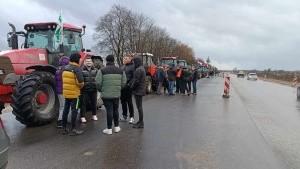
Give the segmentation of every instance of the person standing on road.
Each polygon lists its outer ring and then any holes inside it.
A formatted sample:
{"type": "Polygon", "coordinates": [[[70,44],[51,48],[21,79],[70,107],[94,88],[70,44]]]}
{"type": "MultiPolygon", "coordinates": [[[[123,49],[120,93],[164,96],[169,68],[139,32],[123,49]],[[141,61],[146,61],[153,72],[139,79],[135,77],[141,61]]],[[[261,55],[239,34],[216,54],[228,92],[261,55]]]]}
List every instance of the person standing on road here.
{"type": "Polygon", "coordinates": [[[133,128],[144,128],[143,113],[143,108],[142,101],[143,97],[146,93],[146,72],[142,64],[142,60],[141,57],[136,56],[133,58],[134,66],[135,70],[133,78],[131,85],[132,90],[135,97],[136,105],[138,111],[139,117],[139,121],[133,125],[133,128]]]}
{"type": "Polygon", "coordinates": [[[163,83],[165,76],[164,71],[162,66],[159,66],[157,70],[156,68],[156,77],[158,86],[157,89],[157,94],[160,95],[161,95],[161,91],[163,87],[163,83]]]}
{"type": "Polygon", "coordinates": [[[108,135],[112,134],[112,121],[114,121],[114,132],[117,133],[121,131],[121,129],[119,126],[119,110],[118,112],[119,104],[119,99],[121,95],[121,90],[124,86],[125,88],[126,80],[126,76],[124,71],[120,68],[115,66],[114,61],[114,57],[113,55],[109,55],[105,58],[107,62],[106,67],[101,68],[98,72],[96,78],[96,87],[99,92],[101,92],[101,98],[103,99],[104,105],[106,109],[107,115],[107,128],[103,130],[103,133],[108,135]]]}
{"type": "Polygon", "coordinates": [[[193,93],[195,95],[197,95],[197,84],[196,86],[198,78],[199,77],[198,70],[194,68],[192,68],[192,72],[193,70],[192,75],[192,79],[193,93]]]}
{"type": "Polygon", "coordinates": [[[62,134],[66,134],[68,133],[67,126],[67,119],[69,112],[71,106],[72,117],[71,124],[72,126],[70,135],[73,136],[82,134],[83,132],[82,130],[76,129],[77,116],[77,112],[79,103],[80,90],[84,85],[84,81],[82,73],[82,71],[78,65],[81,57],[82,56],[78,53],[72,53],[70,57],[70,62],[67,66],[66,65],[62,74],[63,86],[63,95],[65,98],[65,104],[63,114],[62,124],[63,126],[62,134]]]}
{"type": "Polygon", "coordinates": [[[84,123],[86,122],[85,114],[88,103],[90,103],[90,107],[92,112],[92,117],[94,121],[97,121],[98,119],[96,114],[97,104],[97,94],[95,78],[97,74],[98,70],[98,69],[93,66],[92,58],[91,57],[87,57],[85,60],[85,63],[82,71],[84,80],[84,85],[82,89],[81,90],[81,106],[80,112],[81,118],[81,122],[84,123]]]}
{"type": "Polygon", "coordinates": [[[176,70],[175,65],[174,63],[170,66],[172,67],[167,70],[168,82],[168,91],[169,95],[174,95],[174,89],[176,77],[177,72],[176,74],[176,70]]]}
{"type": "Polygon", "coordinates": [[[59,114],[58,118],[57,125],[58,128],[62,128],[62,118],[64,109],[65,99],[63,95],[63,89],[62,74],[65,67],[65,66],[69,64],[69,57],[65,56],[62,56],[59,60],[59,67],[57,67],[55,74],[55,90],[59,100],[59,114]]]}
{"type": "Polygon", "coordinates": [[[121,98],[122,110],[123,112],[121,118],[120,116],[120,121],[126,121],[127,119],[127,107],[129,111],[129,115],[130,119],[129,122],[130,124],[134,123],[134,110],[132,100],[132,91],[129,85],[131,82],[133,78],[134,72],[135,71],[134,66],[132,60],[132,56],[130,55],[125,55],[123,59],[123,64],[124,64],[122,68],[126,75],[126,77],[127,81],[125,86],[121,91],[121,98]]]}

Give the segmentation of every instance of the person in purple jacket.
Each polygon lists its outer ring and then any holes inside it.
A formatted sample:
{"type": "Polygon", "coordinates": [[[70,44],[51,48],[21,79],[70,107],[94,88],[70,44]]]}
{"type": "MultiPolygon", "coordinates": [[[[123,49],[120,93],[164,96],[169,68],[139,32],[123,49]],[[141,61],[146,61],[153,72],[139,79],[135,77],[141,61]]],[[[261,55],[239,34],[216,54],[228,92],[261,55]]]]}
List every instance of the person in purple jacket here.
{"type": "Polygon", "coordinates": [[[59,105],[60,103],[59,111],[59,115],[57,123],[57,127],[60,128],[62,128],[62,116],[64,108],[65,99],[62,93],[63,93],[62,78],[62,74],[65,66],[69,64],[69,57],[65,56],[62,56],[59,60],[59,67],[57,67],[55,75],[55,90],[59,99],[59,105]]]}

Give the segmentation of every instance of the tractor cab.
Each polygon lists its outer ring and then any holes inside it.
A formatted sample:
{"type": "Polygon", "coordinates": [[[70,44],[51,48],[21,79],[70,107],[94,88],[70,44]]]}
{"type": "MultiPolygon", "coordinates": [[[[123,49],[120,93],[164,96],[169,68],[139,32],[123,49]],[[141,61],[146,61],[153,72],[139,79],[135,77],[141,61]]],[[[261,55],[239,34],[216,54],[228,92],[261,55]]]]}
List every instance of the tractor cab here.
{"type": "Polygon", "coordinates": [[[177,66],[177,62],[175,61],[177,61],[177,57],[162,57],[160,63],[161,66],[169,65],[171,68],[172,63],[173,64],[176,66],[177,66]]]}
{"type": "Polygon", "coordinates": [[[153,62],[153,54],[147,53],[134,53],[133,56],[138,56],[142,58],[142,61],[143,65],[145,68],[147,75],[154,76],[156,67],[154,63],[153,62]]]}
{"type": "Polygon", "coordinates": [[[25,25],[24,28],[26,30],[26,34],[24,31],[17,32],[13,24],[8,24],[11,26],[13,31],[8,33],[7,37],[9,45],[13,49],[18,49],[18,41],[17,36],[21,36],[25,37],[25,43],[21,45],[25,48],[31,48],[46,49],[48,56],[48,63],[54,66],[58,66],[58,60],[61,55],[65,55],[69,56],[75,52],[79,52],[83,49],[82,36],[85,31],[85,26],[83,26],[83,33],[81,35],[82,29],[69,24],[63,23],[62,40],[62,45],[55,43],[55,31],[57,26],[57,22],[46,22],[44,23],[30,23],[25,25]]]}

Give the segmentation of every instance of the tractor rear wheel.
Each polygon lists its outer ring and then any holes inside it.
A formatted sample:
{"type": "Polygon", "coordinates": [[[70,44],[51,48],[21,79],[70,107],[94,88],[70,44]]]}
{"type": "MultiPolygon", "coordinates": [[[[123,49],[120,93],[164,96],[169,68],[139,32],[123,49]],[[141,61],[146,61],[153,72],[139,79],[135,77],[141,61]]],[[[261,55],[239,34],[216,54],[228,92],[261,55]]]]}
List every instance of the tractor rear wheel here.
{"type": "Polygon", "coordinates": [[[152,80],[151,76],[146,76],[146,93],[148,94],[152,92],[153,91],[152,88],[152,80]]]}
{"type": "Polygon", "coordinates": [[[51,123],[56,117],[58,113],[59,105],[58,99],[56,94],[54,90],[55,81],[54,79],[54,75],[48,72],[43,72],[38,71],[28,74],[21,78],[16,83],[12,97],[13,99],[11,105],[13,109],[13,114],[17,117],[15,118],[23,124],[29,126],[39,126],[51,123]]]}

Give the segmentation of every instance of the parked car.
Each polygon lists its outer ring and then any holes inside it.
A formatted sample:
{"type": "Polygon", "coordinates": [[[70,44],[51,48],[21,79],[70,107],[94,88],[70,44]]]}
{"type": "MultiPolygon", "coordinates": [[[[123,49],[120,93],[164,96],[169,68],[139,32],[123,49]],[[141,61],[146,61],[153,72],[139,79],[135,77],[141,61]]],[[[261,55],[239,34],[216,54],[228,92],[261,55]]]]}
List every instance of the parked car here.
{"type": "Polygon", "coordinates": [[[257,76],[256,73],[249,73],[247,76],[247,80],[257,80],[257,76]]]}
{"type": "Polygon", "coordinates": [[[8,152],[10,144],[10,140],[5,130],[4,125],[0,116],[0,169],[5,169],[7,165],[8,161],[8,152]]]}

